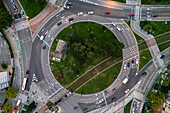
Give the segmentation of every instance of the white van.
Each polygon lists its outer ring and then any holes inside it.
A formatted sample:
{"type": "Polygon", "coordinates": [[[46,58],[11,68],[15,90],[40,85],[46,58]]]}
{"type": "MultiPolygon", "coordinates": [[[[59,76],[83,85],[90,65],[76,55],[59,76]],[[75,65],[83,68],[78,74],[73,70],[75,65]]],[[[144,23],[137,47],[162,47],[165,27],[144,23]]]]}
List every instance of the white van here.
{"type": "Polygon", "coordinates": [[[20,98],[17,102],[16,106],[18,107],[21,103],[21,99],[20,98]]]}

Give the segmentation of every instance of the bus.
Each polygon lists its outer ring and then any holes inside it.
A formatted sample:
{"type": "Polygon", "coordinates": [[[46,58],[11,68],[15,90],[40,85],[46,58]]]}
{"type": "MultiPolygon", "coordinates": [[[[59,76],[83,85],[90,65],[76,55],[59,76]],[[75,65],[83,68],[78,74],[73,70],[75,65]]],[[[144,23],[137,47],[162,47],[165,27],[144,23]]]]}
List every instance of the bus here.
{"type": "Polygon", "coordinates": [[[28,77],[25,77],[23,81],[22,88],[21,90],[24,91],[26,87],[28,77]]]}

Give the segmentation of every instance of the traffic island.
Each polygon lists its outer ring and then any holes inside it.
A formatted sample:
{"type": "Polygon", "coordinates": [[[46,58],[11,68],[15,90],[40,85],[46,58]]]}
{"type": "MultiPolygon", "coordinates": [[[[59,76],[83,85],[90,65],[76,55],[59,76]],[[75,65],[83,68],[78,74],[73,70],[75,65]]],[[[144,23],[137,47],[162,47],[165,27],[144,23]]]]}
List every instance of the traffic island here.
{"type": "MultiPolygon", "coordinates": [[[[119,42],[112,32],[104,26],[101,25],[93,22],[81,22],[70,25],[66,28],[60,32],[54,40],[50,50],[49,58],[50,62],[50,66],[53,74],[57,81],[66,88],[70,90],[77,90],[77,89],[96,75],[98,75],[104,70],[108,69],[108,67],[111,67],[118,62],[122,62],[122,50],[124,46],[123,44],[119,42]],[[61,48],[63,49],[58,49],[61,48]]],[[[121,68],[121,64],[118,64],[119,68],[121,68]]],[[[112,82],[110,83],[114,83],[115,77],[112,82]]],[[[111,77],[107,78],[105,79],[111,79],[109,78],[111,77]]],[[[117,74],[115,74],[116,76],[117,78],[117,74]]]]}

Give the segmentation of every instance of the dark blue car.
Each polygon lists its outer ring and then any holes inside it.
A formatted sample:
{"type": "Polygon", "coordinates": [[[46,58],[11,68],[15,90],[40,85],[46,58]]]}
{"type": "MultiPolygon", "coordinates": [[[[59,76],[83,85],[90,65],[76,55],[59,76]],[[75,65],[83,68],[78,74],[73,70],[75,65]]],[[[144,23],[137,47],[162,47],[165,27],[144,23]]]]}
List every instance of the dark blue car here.
{"type": "Polygon", "coordinates": [[[77,106],[73,108],[75,109],[73,110],[78,110],[80,108],[77,106]]]}
{"type": "Polygon", "coordinates": [[[57,26],[58,24],[58,26],[62,24],[61,20],[60,22],[58,22],[57,26]]]}

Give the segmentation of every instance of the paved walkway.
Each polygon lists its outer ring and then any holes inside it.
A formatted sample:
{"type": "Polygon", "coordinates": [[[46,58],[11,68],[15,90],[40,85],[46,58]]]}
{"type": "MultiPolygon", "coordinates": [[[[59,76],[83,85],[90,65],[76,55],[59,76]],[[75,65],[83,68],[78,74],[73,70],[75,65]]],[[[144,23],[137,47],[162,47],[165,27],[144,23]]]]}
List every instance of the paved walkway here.
{"type": "Polygon", "coordinates": [[[29,20],[30,27],[33,35],[35,32],[44,20],[47,19],[48,16],[52,14],[52,13],[58,9],[58,8],[54,6],[50,3],[48,3],[46,7],[35,17],[33,19],[29,20]]]}

